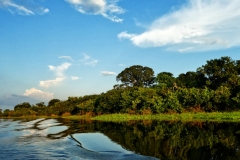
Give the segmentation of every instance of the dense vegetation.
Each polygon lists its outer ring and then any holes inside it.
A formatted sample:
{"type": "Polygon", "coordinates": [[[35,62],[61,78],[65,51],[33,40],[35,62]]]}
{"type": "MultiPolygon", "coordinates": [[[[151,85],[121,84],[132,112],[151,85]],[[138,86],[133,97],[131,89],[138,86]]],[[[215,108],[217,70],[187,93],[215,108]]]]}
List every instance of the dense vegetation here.
{"type": "Polygon", "coordinates": [[[117,113],[142,114],[174,113],[191,112],[202,112],[225,111],[235,111],[240,109],[240,60],[233,60],[229,57],[222,57],[219,59],[208,60],[206,64],[200,67],[195,71],[190,71],[186,73],[182,73],[178,77],[174,77],[172,73],[168,72],[162,72],[154,76],[154,72],[151,68],[138,65],[135,65],[127,68],[117,75],[116,80],[122,82],[122,84],[115,85],[113,89],[98,95],[88,95],[81,97],[69,97],[64,102],[57,99],[51,99],[47,106],[42,102],[32,105],[26,102],[16,105],[13,110],[6,109],[2,112],[0,109],[0,116],[8,116],[12,117],[36,115],[38,116],[45,115],[82,115],[84,114],[93,115],[117,113]]]}

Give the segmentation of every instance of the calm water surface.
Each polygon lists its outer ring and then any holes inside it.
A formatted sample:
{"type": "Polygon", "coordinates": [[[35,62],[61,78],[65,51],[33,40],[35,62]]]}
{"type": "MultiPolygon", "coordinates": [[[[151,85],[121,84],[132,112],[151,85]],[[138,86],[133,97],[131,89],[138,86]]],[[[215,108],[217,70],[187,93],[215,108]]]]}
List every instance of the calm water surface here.
{"type": "Polygon", "coordinates": [[[227,123],[205,122],[188,122],[142,121],[133,121],[120,123],[78,120],[56,119],[22,119],[16,120],[0,119],[0,159],[87,159],[91,160],[98,159],[108,160],[109,159],[141,159],[186,160],[240,160],[240,123],[227,123]]]}

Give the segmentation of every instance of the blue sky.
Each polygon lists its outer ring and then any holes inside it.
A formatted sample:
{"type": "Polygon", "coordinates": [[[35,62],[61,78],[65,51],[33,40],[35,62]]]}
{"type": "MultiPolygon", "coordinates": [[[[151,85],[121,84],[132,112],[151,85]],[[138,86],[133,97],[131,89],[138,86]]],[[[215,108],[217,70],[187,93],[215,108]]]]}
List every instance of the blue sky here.
{"type": "Polygon", "coordinates": [[[38,0],[0,0],[0,73],[0,109],[12,109],[17,104],[27,101],[31,103],[35,103],[43,101],[47,103],[51,99],[56,98],[64,100],[71,96],[82,96],[90,94],[97,94],[111,90],[116,83],[116,75],[127,67],[134,65],[139,65],[151,67],[155,71],[155,75],[164,71],[172,72],[175,76],[188,71],[194,71],[208,60],[225,56],[229,56],[235,60],[240,59],[240,9],[240,0],[234,0],[135,0],[38,0]]]}

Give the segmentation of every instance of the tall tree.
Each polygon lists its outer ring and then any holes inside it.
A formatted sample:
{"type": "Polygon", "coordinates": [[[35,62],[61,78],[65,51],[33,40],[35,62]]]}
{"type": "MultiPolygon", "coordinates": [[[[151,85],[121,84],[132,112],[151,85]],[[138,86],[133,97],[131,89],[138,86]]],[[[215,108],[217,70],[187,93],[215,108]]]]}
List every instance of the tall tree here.
{"type": "Polygon", "coordinates": [[[29,102],[25,102],[21,103],[15,106],[14,109],[15,111],[20,109],[27,108],[31,108],[31,106],[29,102]]]}
{"type": "Polygon", "coordinates": [[[54,106],[55,103],[61,101],[58,99],[53,99],[48,102],[48,107],[53,106],[54,106]]]}
{"type": "Polygon", "coordinates": [[[221,86],[224,85],[229,87],[233,89],[240,86],[240,77],[239,79],[240,73],[240,62],[232,60],[230,57],[222,57],[219,59],[215,59],[207,61],[207,64],[202,66],[203,67],[198,68],[198,71],[204,74],[207,79],[207,85],[212,89],[216,89],[221,86]]]}
{"type": "Polygon", "coordinates": [[[202,73],[198,72],[188,71],[190,72],[183,73],[179,75],[176,79],[177,83],[180,87],[184,87],[193,88],[191,87],[199,88],[203,87],[206,83],[206,79],[202,73]]]}
{"type": "Polygon", "coordinates": [[[155,80],[156,83],[157,81],[158,85],[159,86],[165,85],[167,87],[172,87],[174,86],[175,78],[174,78],[172,73],[168,72],[162,72],[158,74],[155,80]]]}
{"type": "Polygon", "coordinates": [[[133,66],[132,66],[123,70],[120,74],[117,75],[116,79],[117,81],[121,81],[123,83],[127,86],[134,86],[143,87],[147,87],[151,86],[154,82],[154,72],[152,68],[140,66],[141,65],[135,65],[133,66]]]}

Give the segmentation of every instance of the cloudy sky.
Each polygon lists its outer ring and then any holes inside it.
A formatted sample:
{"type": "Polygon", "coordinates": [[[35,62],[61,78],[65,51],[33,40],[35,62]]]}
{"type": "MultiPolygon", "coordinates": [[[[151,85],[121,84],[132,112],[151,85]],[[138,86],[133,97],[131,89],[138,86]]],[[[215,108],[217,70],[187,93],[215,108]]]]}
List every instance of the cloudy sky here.
{"type": "Polygon", "coordinates": [[[139,65],[151,67],[155,71],[155,75],[164,71],[172,72],[175,76],[188,71],[194,71],[208,60],[225,56],[229,56],[235,60],[240,59],[240,0],[234,0],[119,0],[21,0],[0,0],[0,109],[12,109],[16,104],[27,101],[32,103],[47,102],[51,99],[56,98],[64,100],[71,96],[80,96],[105,92],[113,88],[116,83],[116,75],[127,67],[134,65],[139,65]]]}

